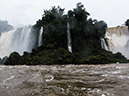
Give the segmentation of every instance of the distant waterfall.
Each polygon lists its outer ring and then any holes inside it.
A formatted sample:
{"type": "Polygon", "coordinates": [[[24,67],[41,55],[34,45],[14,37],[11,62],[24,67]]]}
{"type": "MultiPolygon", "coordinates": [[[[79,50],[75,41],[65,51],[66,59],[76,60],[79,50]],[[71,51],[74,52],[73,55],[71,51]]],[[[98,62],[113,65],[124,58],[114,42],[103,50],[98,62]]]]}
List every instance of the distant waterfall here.
{"type": "Polygon", "coordinates": [[[108,50],[108,46],[107,46],[105,41],[104,38],[101,38],[101,44],[102,48],[108,50]]]}
{"type": "Polygon", "coordinates": [[[42,38],[43,32],[43,28],[42,25],[40,31],[39,35],[38,46],[41,46],[42,44],[42,38]]]}
{"type": "Polygon", "coordinates": [[[31,52],[32,48],[33,48],[36,41],[36,36],[32,31],[32,27],[30,26],[24,26],[26,27],[15,29],[17,30],[13,30],[8,32],[3,32],[0,37],[0,58],[2,58],[6,56],[7,56],[11,55],[9,54],[15,51],[19,53],[21,55],[22,55],[24,51],[31,52]]]}
{"type": "Polygon", "coordinates": [[[67,43],[69,52],[73,53],[72,52],[72,46],[71,41],[70,30],[70,26],[68,21],[67,24],[67,32],[68,44],[67,43]]]}
{"type": "Polygon", "coordinates": [[[2,58],[9,55],[8,53],[9,49],[8,51],[12,38],[12,36],[15,30],[12,30],[8,32],[3,32],[0,37],[0,58],[2,58]]]}
{"type": "MultiPolygon", "coordinates": [[[[128,26],[120,26],[122,27],[117,27],[107,28],[106,31],[105,38],[107,38],[107,41],[109,45],[108,48],[109,46],[109,51],[111,51],[115,53],[117,52],[121,52],[124,56],[125,54],[125,57],[129,58],[129,33],[128,26]]],[[[107,51],[107,48],[103,48],[106,49],[107,51]]],[[[105,44],[104,46],[106,46],[105,44]]]]}

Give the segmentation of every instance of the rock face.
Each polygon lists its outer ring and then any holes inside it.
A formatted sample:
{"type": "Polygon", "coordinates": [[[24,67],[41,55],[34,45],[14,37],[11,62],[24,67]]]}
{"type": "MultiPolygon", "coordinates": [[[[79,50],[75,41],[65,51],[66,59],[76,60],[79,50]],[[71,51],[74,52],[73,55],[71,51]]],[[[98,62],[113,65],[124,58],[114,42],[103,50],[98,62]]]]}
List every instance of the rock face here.
{"type": "Polygon", "coordinates": [[[117,53],[115,52],[120,52],[128,58],[129,58],[129,53],[128,55],[129,47],[128,45],[129,41],[129,33],[128,26],[120,26],[122,27],[117,27],[107,28],[106,31],[105,38],[107,38],[107,44],[108,42],[107,46],[108,44],[108,50],[117,53]]]}
{"type": "Polygon", "coordinates": [[[108,28],[106,30],[106,37],[110,36],[110,37],[114,34],[115,34],[119,37],[121,37],[123,35],[129,35],[128,26],[122,26],[118,27],[114,27],[108,28]]]}

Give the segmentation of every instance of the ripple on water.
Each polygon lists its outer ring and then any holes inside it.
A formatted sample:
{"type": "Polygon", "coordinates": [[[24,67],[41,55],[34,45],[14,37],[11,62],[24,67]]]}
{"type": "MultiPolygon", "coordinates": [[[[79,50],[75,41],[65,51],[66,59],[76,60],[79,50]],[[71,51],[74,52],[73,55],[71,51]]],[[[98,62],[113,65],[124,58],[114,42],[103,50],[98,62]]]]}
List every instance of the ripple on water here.
{"type": "Polygon", "coordinates": [[[116,70],[116,71],[109,72],[112,74],[117,74],[122,72],[120,70],[116,70]]]}
{"type": "Polygon", "coordinates": [[[129,93],[128,87],[129,83],[128,67],[124,67],[124,65],[110,65],[106,66],[102,65],[97,66],[93,65],[89,66],[88,65],[84,66],[85,65],[78,66],[80,65],[74,66],[76,65],[58,66],[27,66],[23,65],[25,66],[0,66],[0,73],[1,71],[0,78],[0,83],[1,81],[0,88],[0,96],[2,96],[1,93],[3,92],[13,94],[12,96],[21,96],[22,93],[26,93],[22,95],[25,96],[30,96],[34,95],[39,96],[51,96],[49,95],[56,96],[127,96],[129,95],[125,95],[129,93]],[[118,95],[115,94],[117,93],[118,95]],[[19,95],[16,94],[21,94],[19,95]]]}
{"type": "Polygon", "coordinates": [[[6,85],[8,83],[5,83],[9,80],[13,79],[15,76],[10,76],[10,77],[3,80],[3,85],[6,85]]]}
{"type": "Polygon", "coordinates": [[[45,75],[45,81],[48,82],[53,80],[54,78],[54,76],[50,75],[45,75]]]}

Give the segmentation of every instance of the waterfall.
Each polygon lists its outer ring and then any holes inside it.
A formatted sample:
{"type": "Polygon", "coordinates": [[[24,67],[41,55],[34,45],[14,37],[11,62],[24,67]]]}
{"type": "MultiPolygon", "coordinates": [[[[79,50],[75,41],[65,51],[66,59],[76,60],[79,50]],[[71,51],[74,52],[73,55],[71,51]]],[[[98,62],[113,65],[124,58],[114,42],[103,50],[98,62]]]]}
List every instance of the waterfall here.
{"type": "Polygon", "coordinates": [[[0,58],[2,58],[9,55],[8,53],[8,49],[10,45],[12,37],[13,34],[15,30],[12,30],[8,32],[2,32],[1,36],[0,37],[0,58]]]}
{"type": "Polygon", "coordinates": [[[105,41],[104,38],[100,38],[101,42],[101,44],[102,48],[108,50],[108,46],[107,46],[105,41]]]}
{"type": "MultiPolygon", "coordinates": [[[[129,35],[128,26],[123,26],[119,27],[107,28],[106,31],[105,38],[106,38],[109,40],[107,41],[109,45],[108,48],[109,46],[109,51],[111,51],[115,53],[117,52],[121,52],[124,56],[125,54],[125,57],[129,58],[129,52],[128,54],[129,48],[129,35]]],[[[104,49],[108,50],[105,48],[104,48],[104,49]]]]}
{"type": "Polygon", "coordinates": [[[0,58],[2,58],[6,56],[7,56],[11,55],[9,54],[15,51],[19,53],[20,55],[24,55],[23,54],[24,51],[31,52],[32,48],[33,48],[36,41],[35,38],[36,40],[36,36],[32,31],[32,27],[30,26],[24,26],[26,27],[16,29],[8,32],[3,32],[0,37],[0,58]]]}
{"type": "Polygon", "coordinates": [[[129,41],[128,39],[126,46],[127,50],[129,50],[129,41]]]}
{"type": "Polygon", "coordinates": [[[43,28],[42,25],[40,31],[39,35],[38,46],[41,46],[42,44],[42,38],[43,32],[43,28]]]}
{"type": "Polygon", "coordinates": [[[72,52],[72,47],[70,34],[70,26],[68,21],[67,24],[67,32],[68,44],[67,43],[69,52],[73,53],[72,52]]]}

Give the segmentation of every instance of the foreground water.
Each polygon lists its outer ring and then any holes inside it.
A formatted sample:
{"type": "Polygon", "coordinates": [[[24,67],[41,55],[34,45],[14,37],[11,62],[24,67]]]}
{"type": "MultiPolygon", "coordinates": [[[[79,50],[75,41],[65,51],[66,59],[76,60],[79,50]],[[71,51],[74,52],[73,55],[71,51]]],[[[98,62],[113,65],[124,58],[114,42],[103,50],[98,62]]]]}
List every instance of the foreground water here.
{"type": "Polygon", "coordinates": [[[120,65],[114,64],[110,64],[112,65],[64,65],[44,66],[0,66],[0,96],[128,96],[129,94],[129,64],[118,64],[120,65]]]}

